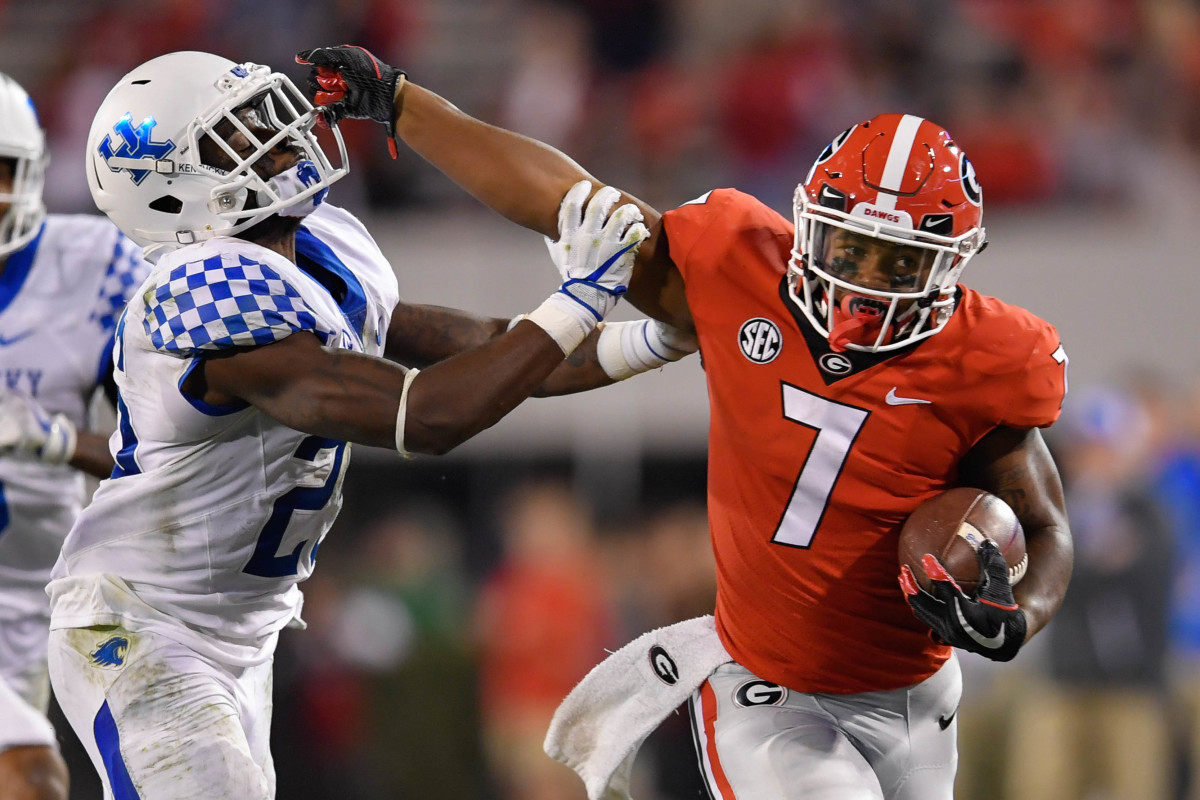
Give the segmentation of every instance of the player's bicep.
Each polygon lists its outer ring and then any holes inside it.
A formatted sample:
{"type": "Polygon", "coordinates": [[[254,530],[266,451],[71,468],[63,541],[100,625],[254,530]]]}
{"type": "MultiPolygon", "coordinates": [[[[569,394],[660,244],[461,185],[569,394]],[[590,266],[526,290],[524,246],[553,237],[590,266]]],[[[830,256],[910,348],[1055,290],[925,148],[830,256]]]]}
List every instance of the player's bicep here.
{"type": "Polygon", "coordinates": [[[1061,481],[1057,468],[1038,428],[1020,429],[1002,426],[995,429],[981,439],[961,462],[959,470],[962,484],[984,489],[1004,499],[1014,510],[1027,533],[1050,527],[1066,529],[1066,516],[1061,481]]]}

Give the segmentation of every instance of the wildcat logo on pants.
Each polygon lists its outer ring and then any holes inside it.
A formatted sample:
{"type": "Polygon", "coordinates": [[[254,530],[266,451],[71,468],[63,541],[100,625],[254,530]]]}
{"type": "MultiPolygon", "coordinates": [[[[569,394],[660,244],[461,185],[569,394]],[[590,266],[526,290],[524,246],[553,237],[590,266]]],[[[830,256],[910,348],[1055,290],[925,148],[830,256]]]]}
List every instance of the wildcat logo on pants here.
{"type": "Polygon", "coordinates": [[[90,655],[90,659],[93,664],[103,667],[120,667],[124,665],[130,646],[129,640],[122,636],[114,636],[101,643],[90,655]]]}

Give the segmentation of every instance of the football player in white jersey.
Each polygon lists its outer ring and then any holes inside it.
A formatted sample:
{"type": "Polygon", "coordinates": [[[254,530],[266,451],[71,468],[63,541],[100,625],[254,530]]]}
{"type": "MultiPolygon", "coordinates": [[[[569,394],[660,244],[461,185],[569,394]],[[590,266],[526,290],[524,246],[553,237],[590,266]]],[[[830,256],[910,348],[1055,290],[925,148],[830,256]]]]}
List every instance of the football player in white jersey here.
{"type": "Polygon", "coordinates": [[[400,453],[443,453],[499,420],[536,389],[554,392],[554,370],[571,373],[563,358],[588,340],[623,290],[638,246],[647,233],[633,205],[616,206],[616,191],[580,182],[563,199],[558,240],[549,246],[563,283],[543,305],[511,322],[399,302],[396,275],[363,225],[351,214],[324,202],[330,185],[346,173],[344,145],[334,128],[339,158],[329,158],[313,133],[317,113],[290,80],[266,67],[193,51],[163,55],[131,71],[114,87],[96,114],[88,141],[87,172],[95,203],[155,261],[151,274],[118,322],[115,349],[118,424],[111,443],[116,467],[74,524],[47,588],[52,603],[50,673],[59,704],[88,751],[110,798],[264,800],[275,795],[269,743],[272,657],[279,629],[302,623],[299,583],[311,573],[319,546],[341,505],[341,485],[352,442],[396,448],[400,453]]]}
{"type": "Polygon", "coordinates": [[[112,341],[118,315],[148,272],[139,249],[108,220],[98,216],[47,214],[41,198],[46,160],[45,138],[30,98],[16,81],[0,73],[0,373],[5,379],[0,391],[0,798],[67,798],[67,771],[45,713],[50,699],[46,661],[50,611],[45,589],[63,540],[84,503],[84,471],[100,478],[110,474],[113,464],[105,436],[84,430],[88,405],[100,386],[112,386],[112,341]]]}

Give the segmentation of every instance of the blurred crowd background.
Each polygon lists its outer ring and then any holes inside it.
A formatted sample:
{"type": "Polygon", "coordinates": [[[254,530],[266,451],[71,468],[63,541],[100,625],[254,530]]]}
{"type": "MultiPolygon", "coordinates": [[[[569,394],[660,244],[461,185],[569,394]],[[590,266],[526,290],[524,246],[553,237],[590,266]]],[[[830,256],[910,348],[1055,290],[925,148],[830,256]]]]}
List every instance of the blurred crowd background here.
{"type": "MultiPolygon", "coordinates": [[[[92,212],[81,163],[86,131],[105,92],[131,67],[165,51],[197,49],[269,64],[300,79],[293,53],[319,44],[360,43],[474,114],[562,147],[598,176],[667,209],[715,186],[736,186],[788,214],[794,186],[833,134],[881,111],[903,110],[932,118],[951,130],[977,166],[994,248],[967,271],[965,282],[1030,308],[1058,325],[1072,359],[1072,390],[1061,422],[1047,434],[1064,473],[1077,549],[1076,573],[1059,619],[1011,665],[965,658],[966,692],[961,717],[961,797],[1034,800],[1200,798],[1200,332],[1194,305],[1200,282],[1192,234],[1200,193],[1200,2],[1189,0],[394,0],[0,0],[0,69],[22,82],[37,102],[54,153],[46,197],[53,211],[92,212]]],[[[285,632],[276,661],[274,748],[281,798],[542,800],[584,797],[581,782],[539,750],[556,702],[606,653],[647,629],[711,611],[714,592],[704,506],[706,408],[702,376],[694,360],[582,398],[537,400],[452,456],[401,463],[386,453],[359,450],[346,480],[346,504],[306,588],[307,632],[285,632]]],[[[537,238],[498,221],[410,153],[390,160],[379,127],[345,125],[354,173],[335,189],[336,200],[364,217],[398,267],[402,290],[415,299],[510,315],[541,299],[551,277],[537,238]]],[[[701,798],[685,714],[653,735],[639,763],[635,796],[642,800],[701,798]]],[[[70,742],[78,799],[100,796],[70,742]]]]}

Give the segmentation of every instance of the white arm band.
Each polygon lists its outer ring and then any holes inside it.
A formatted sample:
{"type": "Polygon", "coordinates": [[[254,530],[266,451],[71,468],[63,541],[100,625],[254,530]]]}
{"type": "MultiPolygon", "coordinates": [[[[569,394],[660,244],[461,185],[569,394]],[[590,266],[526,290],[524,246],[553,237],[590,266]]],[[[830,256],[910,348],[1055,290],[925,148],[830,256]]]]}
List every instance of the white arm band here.
{"type": "Polygon", "coordinates": [[[566,355],[570,355],[596,326],[599,321],[593,312],[564,292],[559,291],[554,293],[536,309],[524,317],[538,325],[554,339],[566,355]]]}
{"type": "Polygon", "coordinates": [[[404,440],[408,394],[411,385],[420,370],[410,368],[406,373],[400,398],[399,407],[396,419],[395,440],[396,449],[403,458],[411,458],[412,454],[405,449],[404,440]]]}
{"type": "Polygon", "coordinates": [[[697,350],[698,346],[694,336],[655,320],[645,319],[636,321],[605,323],[597,342],[597,354],[600,365],[612,380],[619,381],[678,360],[697,350]]]}

